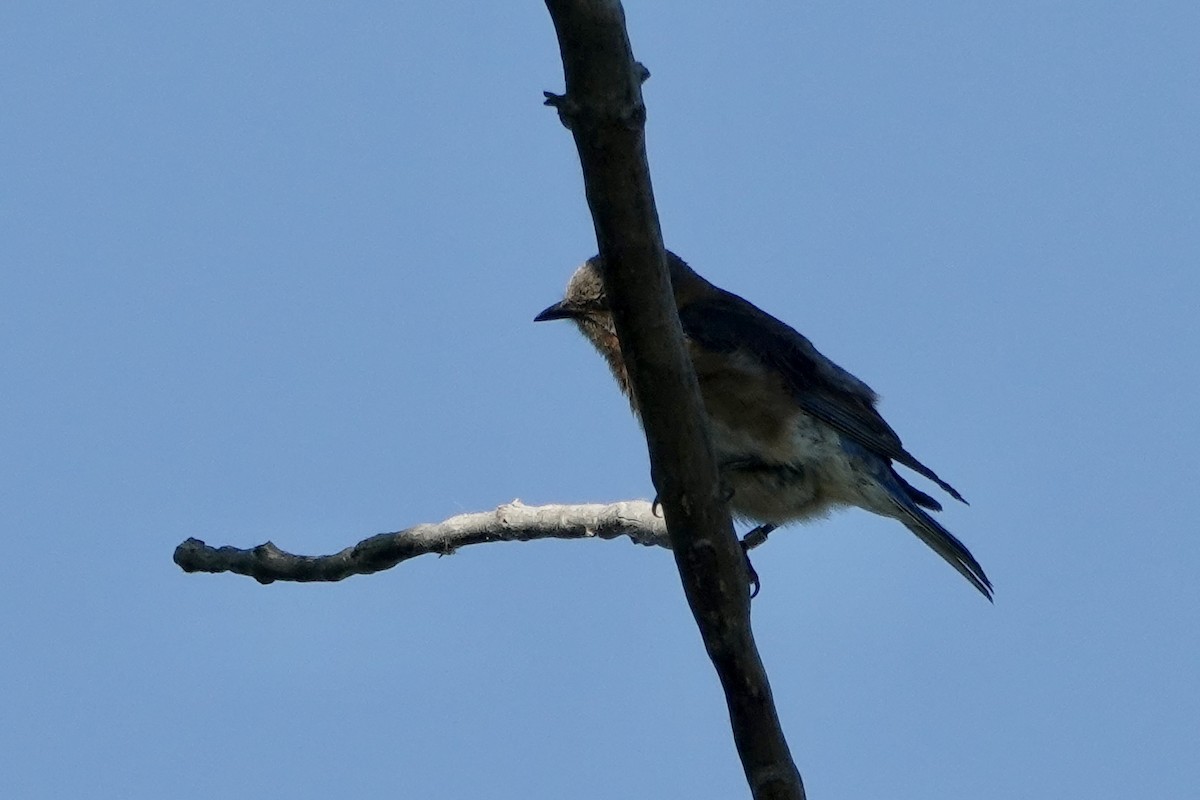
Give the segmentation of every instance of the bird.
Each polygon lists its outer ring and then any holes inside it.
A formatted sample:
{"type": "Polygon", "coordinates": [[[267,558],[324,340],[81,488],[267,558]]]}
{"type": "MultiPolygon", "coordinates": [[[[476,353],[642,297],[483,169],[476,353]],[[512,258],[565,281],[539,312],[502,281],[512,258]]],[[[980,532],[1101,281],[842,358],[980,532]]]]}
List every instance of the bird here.
{"type": "MultiPolygon", "coordinates": [[[[943,510],[939,501],[909,483],[897,470],[897,464],[933,482],[955,500],[967,503],[958,491],[910,453],[877,410],[878,395],[869,386],[822,354],[798,331],[739,296],[713,285],[669,249],[665,254],[679,319],[710,425],[718,471],[734,517],[758,525],[742,541],[744,551],[753,538],[759,543],[779,526],[821,518],[837,508],[856,507],[902,523],[992,602],[993,585],[968,548],[928,513],[943,510]]],[[[602,278],[604,261],[596,255],[583,263],[570,278],[563,298],[537,314],[534,321],[570,320],[602,356],[636,416],[640,416],[621,352],[602,278]]],[[[753,597],[761,586],[747,555],[753,597]]]]}

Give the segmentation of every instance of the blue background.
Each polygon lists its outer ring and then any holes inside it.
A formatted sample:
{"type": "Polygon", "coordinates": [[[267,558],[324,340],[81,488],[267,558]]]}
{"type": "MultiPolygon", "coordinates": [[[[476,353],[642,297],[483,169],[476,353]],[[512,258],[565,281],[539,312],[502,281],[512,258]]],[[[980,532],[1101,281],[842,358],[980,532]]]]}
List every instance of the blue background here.
{"type": "MultiPolygon", "coordinates": [[[[553,29],[542,3],[81,3],[11,0],[0,6],[0,519],[0,796],[12,798],[466,797],[746,797],[719,688],[683,599],[670,555],[614,541],[481,546],[333,585],[259,585],[244,577],[183,575],[170,560],[182,538],[323,554],[370,534],[502,504],[605,501],[652,495],[641,434],[599,360],[570,326],[531,323],[595,246],[572,141],[540,96],[563,85],[553,29]]],[[[1200,780],[1200,548],[1196,510],[1200,263],[1200,6],[1193,2],[630,3],[626,9],[636,55],[650,67],[648,146],[666,241],[706,276],[787,320],[884,395],[882,410],[913,450],[970,498],[941,517],[974,550],[997,586],[994,608],[896,523],[856,511],[778,533],[754,560],[766,586],[754,605],[754,625],[790,741],[813,798],[1193,797],[1200,780]]]]}

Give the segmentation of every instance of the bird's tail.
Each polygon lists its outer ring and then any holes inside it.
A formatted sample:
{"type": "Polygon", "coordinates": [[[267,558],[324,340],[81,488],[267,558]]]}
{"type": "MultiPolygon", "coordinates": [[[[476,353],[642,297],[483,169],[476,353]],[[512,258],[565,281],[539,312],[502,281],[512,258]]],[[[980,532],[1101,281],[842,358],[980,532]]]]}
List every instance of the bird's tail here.
{"type": "Polygon", "coordinates": [[[943,510],[942,504],[934,498],[918,489],[910,484],[897,474],[893,475],[910,499],[920,506],[924,508],[939,512],[943,510]]]}
{"type": "Polygon", "coordinates": [[[989,600],[993,600],[993,587],[981,566],[964,544],[921,508],[917,504],[921,501],[911,497],[902,487],[908,488],[903,480],[893,474],[898,483],[889,488],[895,511],[893,515],[902,522],[919,538],[959,572],[989,600]]]}

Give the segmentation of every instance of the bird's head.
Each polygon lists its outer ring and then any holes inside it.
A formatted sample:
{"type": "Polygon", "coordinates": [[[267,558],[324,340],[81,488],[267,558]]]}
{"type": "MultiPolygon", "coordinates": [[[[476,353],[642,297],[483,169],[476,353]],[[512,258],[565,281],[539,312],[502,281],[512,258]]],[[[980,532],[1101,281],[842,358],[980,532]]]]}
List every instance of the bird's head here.
{"type": "Polygon", "coordinates": [[[545,309],[534,318],[536,322],[563,319],[570,319],[581,332],[605,359],[623,392],[632,399],[616,333],[601,274],[602,259],[595,255],[578,268],[569,280],[563,299],[545,309]]]}
{"type": "MultiPolygon", "coordinates": [[[[568,283],[563,299],[545,309],[535,317],[535,321],[569,319],[604,357],[623,392],[633,401],[608,300],[602,279],[603,259],[598,255],[589,259],[575,271],[568,283]]],[[[666,260],[677,302],[682,304],[697,291],[711,291],[711,287],[674,253],[666,251],[666,260]]]]}
{"type": "Polygon", "coordinates": [[[602,262],[600,256],[593,256],[578,268],[569,280],[563,299],[545,309],[535,317],[535,321],[568,319],[575,323],[582,333],[603,353],[608,348],[617,348],[615,330],[600,270],[602,262]]]}
{"type": "Polygon", "coordinates": [[[585,318],[610,315],[609,307],[600,271],[601,259],[598,255],[588,260],[575,271],[569,281],[563,299],[545,309],[535,317],[535,321],[544,321],[562,319],[570,319],[577,322],[585,318]]]}
{"type": "MultiPolygon", "coordinates": [[[[587,333],[586,326],[598,325],[607,330],[612,331],[611,313],[601,274],[603,259],[598,255],[590,258],[574,272],[568,283],[563,300],[548,307],[535,317],[535,322],[570,318],[587,333]]],[[[674,253],[666,251],[666,261],[678,303],[682,304],[700,285],[712,289],[674,253]]]]}

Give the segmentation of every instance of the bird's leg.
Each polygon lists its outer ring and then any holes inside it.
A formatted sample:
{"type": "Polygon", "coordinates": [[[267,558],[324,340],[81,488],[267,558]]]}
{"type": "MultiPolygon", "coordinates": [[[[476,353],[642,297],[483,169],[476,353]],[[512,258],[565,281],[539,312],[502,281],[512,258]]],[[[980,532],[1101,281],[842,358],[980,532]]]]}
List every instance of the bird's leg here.
{"type": "MultiPolygon", "coordinates": [[[[749,549],[763,543],[767,535],[777,526],[769,524],[764,524],[755,528],[740,540],[742,550],[749,579],[750,591],[750,599],[755,598],[761,589],[761,583],[758,575],[749,557],[749,549]]],[[[735,491],[732,485],[726,479],[729,472],[744,467],[745,462],[738,460],[724,462],[720,466],[721,480],[720,485],[721,501],[727,505],[735,495],[735,491]]]]}
{"type": "Polygon", "coordinates": [[[756,527],[748,532],[742,539],[741,543],[745,551],[755,548],[765,543],[769,534],[779,527],[774,524],[766,523],[756,527]]]}
{"type": "MultiPolygon", "coordinates": [[[[751,588],[750,596],[753,600],[761,589],[761,583],[758,575],[749,558],[749,550],[764,543],[770,533],[779,526],[766,523],[756,527],[747,533],[740,541],[751,588]]],[[[722,480],[720,488],[722,502],[727,503],[734,497],[734,489],[722,480]]],[[[651,505],[652,515],[658,516],[658,510],[661,506],[660,497],[656,494],[651,505]]]]}
{"type": "Polygon", "coordinates": [[[761,588],[761,583],[758,575],[749,557],[749,550],[764,543],[769,535],[777,526],[769,523],[760,525],[748,532],[740,541],[749,577],[751,599],[757,596],[761,588]]]}

